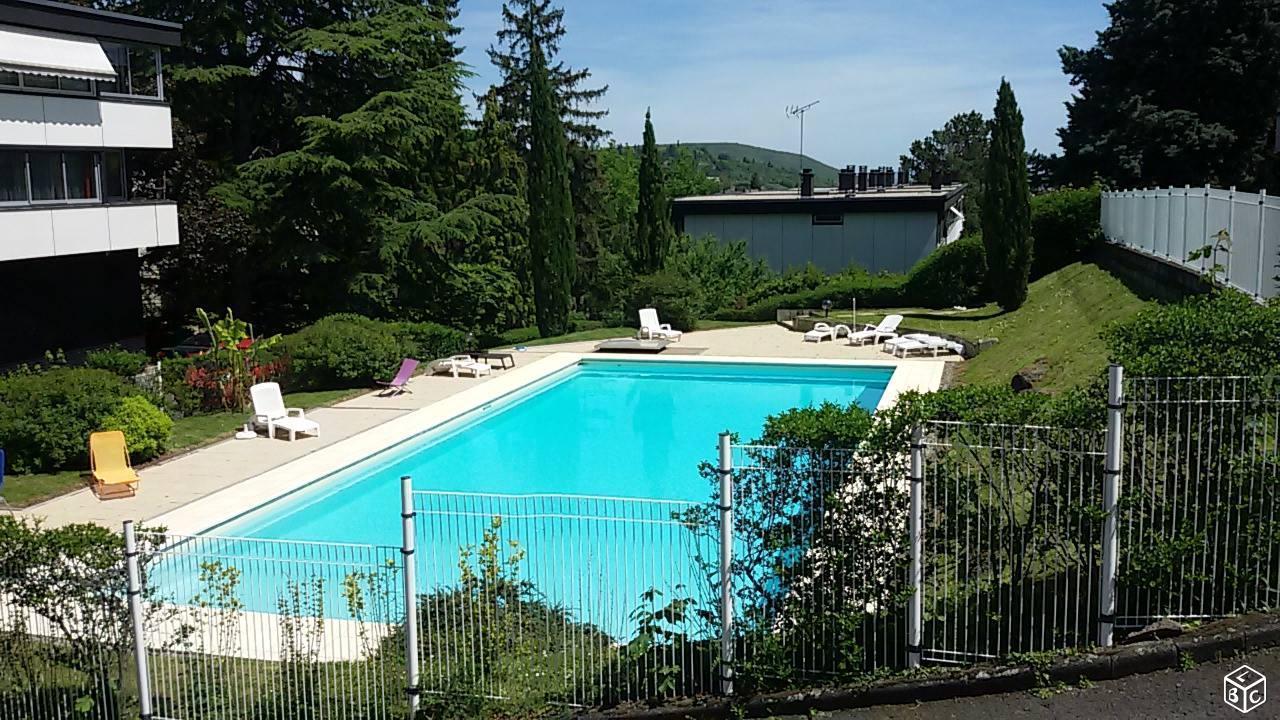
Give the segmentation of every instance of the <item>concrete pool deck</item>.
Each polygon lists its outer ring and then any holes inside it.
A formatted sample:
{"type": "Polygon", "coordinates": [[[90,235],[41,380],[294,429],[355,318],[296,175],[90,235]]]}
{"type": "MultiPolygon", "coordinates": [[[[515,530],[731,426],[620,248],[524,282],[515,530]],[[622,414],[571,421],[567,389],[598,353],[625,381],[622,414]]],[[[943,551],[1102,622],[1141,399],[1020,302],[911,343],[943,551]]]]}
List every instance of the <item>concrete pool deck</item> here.
{"type": "MultiPolygon", "coordinates": [[[[19,515],[42,518],[49,527],[87,521],[118,529],[126,519],[164,525],[175,534],[195,533],[249,510],[334,471],[577,362],[600,341],[589,341],[532,347],[516,353],[518,367],[476,379],[420,375],[409,382],[413,393],[384,399],[373,392],[307,413],[321,424],[322,436],[289,442],[262,437],[251,440],[225,440],[139,469],[141,483],[136,496],[103,500],[87,488],[20,510],[19,515]]],[[[807,360],[860,361],[849,364],[894,364],[899,367],[881,403],[891,403],[899,392],[909,389],[934,390],[940,385],[944,363],[959,358],[893,358],[875,347],[852,347],[843,342],[804,343],[799,335],[775,324],[691,332],[665,352],[642,359],[691,361],[769,359],[793,362],[807,360]]],[[[591,356],[606,359],[641,359],[633,355],[603,354],[591,356]]]]}

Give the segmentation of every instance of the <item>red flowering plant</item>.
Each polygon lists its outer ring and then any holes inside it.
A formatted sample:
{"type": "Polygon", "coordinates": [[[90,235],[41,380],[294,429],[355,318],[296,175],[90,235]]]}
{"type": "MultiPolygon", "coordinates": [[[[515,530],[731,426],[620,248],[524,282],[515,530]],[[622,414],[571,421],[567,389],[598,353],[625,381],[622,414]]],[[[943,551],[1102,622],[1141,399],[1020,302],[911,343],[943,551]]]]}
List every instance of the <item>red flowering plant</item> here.
{"type": "Polygon", "coordinates": [[[249,388],[254,384],[280,376],[285,371],[285,360],[274,357],[271,351],[280,341],[280,336],[276,335],[264,338],[254,338],[252,324],[239,319],[228,309],[225,317],[220,318],[197,308],[197,316],[210,338],[210,349],[198,357],[197,363],[188,368],[185,380],[188,385],[200,392],[203,406],[209,409],[242,410],[249,406],[249,388]]]}

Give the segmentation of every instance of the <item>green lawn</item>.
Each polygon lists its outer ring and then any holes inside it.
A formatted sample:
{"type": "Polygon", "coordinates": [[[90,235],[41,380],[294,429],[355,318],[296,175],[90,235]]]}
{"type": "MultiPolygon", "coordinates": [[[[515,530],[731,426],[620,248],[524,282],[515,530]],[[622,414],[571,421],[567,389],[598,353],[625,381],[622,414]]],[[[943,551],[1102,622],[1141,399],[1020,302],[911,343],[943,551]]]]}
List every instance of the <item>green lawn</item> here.
{"type": "MultiPolygon", "coordinates": [[[[6,479],[2,494],[10,505],[17,507],[28,506],[83,487],[86,483],[82,471],[71,470],[54,473],[11,476],[6,479]]],[[[246,419],[248,413],[222,412],[183,418],[175,421],[169,444],[170,454],[189,450],[229,436],[235,432],[246,419]]],[[[291,393],[284,396],[286,406],[308,409],[329,405],[368,392],[362,388],[311,392],[291,393]]]]}
{"type": "MultiPolygon", "coordinates": [[[[570,333],[563,335],[502,344],[501,347],[510,347],[514,345],[533,346],[585,341],[602,340],[634,336],[637,328],[629,327],[598,327],[570,333]]],[[[697,324],[697,330],[706,330],[763,324],[756,322],[746,322],[711,320],[699,320],[697,324]]]]}
{"type": "MultiPolygon", "coordinates": [[[[1107,363],[1107,351],[1098,331],[1108,324],[1130,318],[1148,304],[1131,292],[1116,278],[1095,265],[1076,263],[1031,283],[1027,304],[1012,313],[1003,313],[994,304],[961,312],[920,309],[881,310],[858,313],[858,323],[878,322],[885,314],[900,313],[906,316],[902,326],[915,330],[947,332],[974,341],[984,338],[997,338],[998,342],[964,365],[959,380],[964,383],[1008,383],[1016,371],[1042,357],[1049,359],[1050,371],[1040,386],[1051,391],[1081,384],[1098,375],[1107,363]]],[[[849,322],[851,313],[832,313],[833,318],[849,322]]]]}

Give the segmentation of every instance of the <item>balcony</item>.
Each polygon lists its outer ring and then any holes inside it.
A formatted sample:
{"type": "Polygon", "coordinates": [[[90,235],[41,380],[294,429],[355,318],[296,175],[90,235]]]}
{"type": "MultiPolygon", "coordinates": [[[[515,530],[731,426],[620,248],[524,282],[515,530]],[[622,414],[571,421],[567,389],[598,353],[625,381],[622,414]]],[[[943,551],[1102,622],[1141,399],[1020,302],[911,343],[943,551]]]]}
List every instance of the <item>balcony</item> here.
{"type": "Polygon", "coordinates": [[[49,95],[0,92],[0,145],[39,147],[53,147],[172,149],[171,113],[168,104],[159,101],[91,96],[49,95]]]}
{"type": "Polygon", "coordinates": [[[134,250],[179,244],[177,204],[167,201],[135,202],[120,203],[21,207],[0,209],[0,261],[126,250],[134,250]]]}

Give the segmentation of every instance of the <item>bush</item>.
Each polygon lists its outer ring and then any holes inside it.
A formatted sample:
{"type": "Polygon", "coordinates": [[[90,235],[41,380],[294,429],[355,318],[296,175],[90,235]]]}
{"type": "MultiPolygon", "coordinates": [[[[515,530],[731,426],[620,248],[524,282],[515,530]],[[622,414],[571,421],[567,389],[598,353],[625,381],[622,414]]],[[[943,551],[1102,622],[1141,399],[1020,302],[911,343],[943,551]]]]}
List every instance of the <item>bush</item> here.
{"type": "Polygon", "coordinates": [[[661,322],[670,324],[676,330],[687,331],[695,329],[698,311],[701,305],[701,295],[700,288],[690,280],[668,271],[663,271],[637,278],[626,311],[626,315],[630,322],[638,323],[638,313],[641,308],[650,307],[656,308],[661,322]]]}
{"type": "Polygon", "coordinates": [[[1280,307],[1259,305],[1244,294],[1231,290],[1223,290],[1210,295],[1193,297],[1176,304],[1152,306],[1129,320],[1103,332],[1112,360],[1123,365],[1128,375],[1167,376],[1214,375],[1252,375],[1280,373],[1280,307]]]}
{"type": "Polygon", "coordinates": [[[5,448],[10,469],[16,473],[46,472],[87,467],[87,440],[90,433],[101,428],[103,420],[117,410],[123,398],[137,395],[141,392],[108,371],[88,368],[55,368],[43,372],[11,375],[0,379],[0,446],[5,448]]]}
{"type": "Polygon", "coordinates": [[[185,417],[199,412],[202,408],[202,393],[187,382],[189,369],[193,367],[197,361],[193,358],[173,358],[160,360],[161,392],[165,409],[177,417],[185,417]]]}
{"type": "Polygon", "coordinates": [[[298,332],[284,338],[283,345],[290,360],[291,377],[298,389],[332,389],[369,386],[377,379],[386,379],[392,375],[407,352],[408,344],[397,325],[378,321],[354,314],[339,314],[325,317],[298,332]]]}
{"type": "Polygon", "coordinates": [[[142,372],[148,360],[144,353],[126,350],[118,345],[114,345],[109,347],[87,352],[85,363],[87,367],[92,368],[106,370],[126,379],[130,379],[142,372]]]}
{"type": "Polygon", "coordinates": [[[1100,187],[1096,185],[1088,188],[1067,188],[1033,196],[1031,203],[1031,227],[1034,244],[1031,278],[1035,279],[1079,260],[1101,241],[1100,214],[1100,187]]]}
{"type": "Polygon", "coordinates": [[[467,337],[465,333],[456,329],[430,322],[415,323],[403,322],[394,325],[394,330],[404,347],[404,355],[426,362],[433,359],[450,356],[466,349],[467,337]]]}
{"type": "Polygon", "coordinates": [[[976,305],[981,303],[986,285],[987,269],[984,244],[981,235],[970,235],[935,251],[913,267],[907,277],[903,288],[905,304],[922,307],[939,308],[976,305]]]}
{"type": "Polygon", "coordinates": [[[119,400],[115,410],[102,420],[99,429],[104,430],[122,430],[131,455],[135,461],[146,461],[158,456],[166,449],[174,423],[171,418],[145,398],[140,396],[127,396],[119,400]]]}
{"type": "Polygon", "coordinates": [[[786,294],[770,296],[757,301],[742,309],[726,309],[715,314],[718,319],[744,321],[774,321],[777,308],[819,308],[824,300],[830,300],[835,308],[850,308],[855,297],[859,308],[896,307],[904,304],[904,277],[900,275],[884,274],[874,276],[859,268],[852,268],[838,275],[832,276],[824,283],[812,289],[786,294]]]}
{"type": "Polygon", "coordinates": [[[721,308],[746,306],[748,297],[771,279],[773,274],[764,261],[750,258],[745,241],[722,243],[711,237],[695,240],[683,235],[673,244],[666,261],[664,270],[688,279],[702,290],[697,314],[701,317],[709,316],[721,308]]]}

